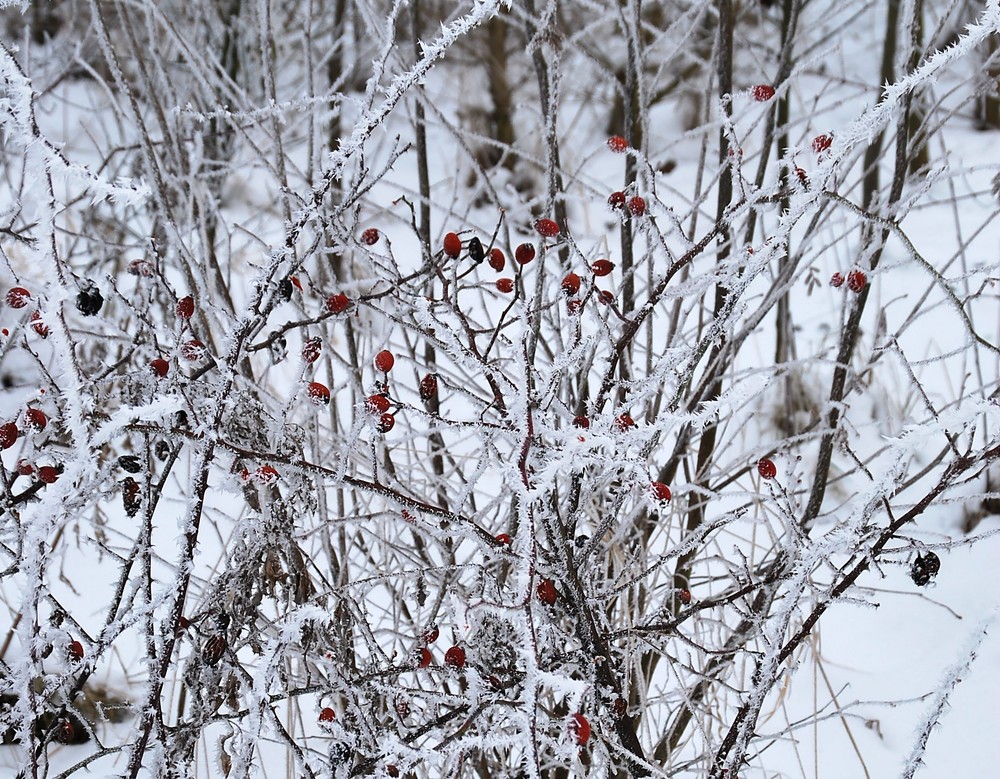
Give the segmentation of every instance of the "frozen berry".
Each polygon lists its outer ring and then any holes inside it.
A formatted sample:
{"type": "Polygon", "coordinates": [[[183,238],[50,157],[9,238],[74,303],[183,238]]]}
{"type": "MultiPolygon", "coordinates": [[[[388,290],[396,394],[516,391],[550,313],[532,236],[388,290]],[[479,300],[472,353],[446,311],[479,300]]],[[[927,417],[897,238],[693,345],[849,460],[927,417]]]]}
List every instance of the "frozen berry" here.
{"type": "Polygon", "coordinates": [[[6,301],[8,306],[15,309],[18,309],[26,307],[31,296],[28,290],[22,287],[12,287],[6,294],[6,301]]]}
{"type": "Polygon", "coordinates": [[[616,418],[615,422],[615,426],[619,431],[624,431],[635,426],[634,420],[628,413],[623,413],[616,418]]]}
{"type": "Polygon", "coordinates": [[[321,711],[318,717],[318,721],[326,723],[333,722],[336,718],[335,712],[332,708],[328,707],[324,707],[321,711]]]}
{"type": "Polygon", "coordinates": [[[830,285],[835,288],[838,288],[842,286],[845,280],[845,278],[841,272],[835,272],[831,277],[830,281],[830,285]]]}
{"type": "Polygon", "coordinates": [[[468,250],[470,258],[477,264],[481,263],[485,258],[485,250],[482,243],[478,237],[472,237],[468,243],[468,250]]]}
{"type": "Polygon", "coordinates": [[[424,647],[420,647],[413,652],[412,658],[414,667],[421,668],[427,668],[430,664],[432,660],[432,655],[428,648],[424,647]]]}
{"type": "Polygon", "coordinates": [[[141,259],[131,260],[127,271],[132,275],[139,276],[145,278],[151,278],[155,273],[155,269],[152,263],[147,260],[141,259]]]}
{"type": "Polygon", "coordinates": [[[443,248],[444,254],[453,259],[460,256],[462,249],[462,244],[461,240],[457,234],[453,232],[449,232],[444,236],[443,243],[443,248]]]}
{"type": "Polygon", "coordinates": [[[128,473],[135,474],[139,473],[142,468],[139,458],[135,455],[124,455],[119,457],[117,462],[118,466],[128,473]]]}
{"type": "Polygon", "coordinates": [[[371,246],[378,242],[380,235],[379,231],[375,228],[366,228],[361,235],[361,242],[367,246],[371,246]]]}
{"type": "Polygon", "coordinates": [[[766,480],[770,480],[776,476],[776,467],[773,461],[768,458],[762,458],[757,464],[757,469],[760,476],[766,480]]]}
{"type": "Polygon", "coordinates": [[[168,375],[169,369],[169,363],[167,360],[160,358],[155,358],[150,361],[149,368],[157,377],[162,378],[168,375]]]}
{"type": "Polygon", "coordinates": [[[542,578],[536,587],[536,594],[539,600],[548,605],[553,605],[556,601],[557,597],[557,593],[555,585],[552,579],[542,578]]]}
{"type": "Polygon", "coordinates": [[[644,199],[639,196],[632,196],[628,202],[628,210],[635,216],[642,216],[646,210],[646,204],[644,199]]]}
{"type": "Polygon", "coordinates": [[[853,270],[848,273],[847,280],[848,288],[855,293],[859,293],[865,288],[867,281],[866,275],[861,270],[853,270]]]}
{"type": "Polygon", "coordinates": [[[38,469],[38,477],[40,481],[46,484],[53,484],[58,480],[61,469],[55,466],[43,466],[38,469]]]}
{"type": "Polygon", "coordinates": [[[535,229],[542,237],[553,237],[559,234],[560,230],[558,224],[553,220],[546,218],[540,218],[534,224],[535,229]]]}
{"type": "Polygon", "coordinates": [[[19,459],[16,465],[16,470],[19,475],[24,476],[31,476],[34,472],[34,467],[27,460],[19,459]]]}
{"type": "Polygon", "coordinates": [[[78,661],[82,660],[84,656],[84,650],[82,644],[76,640],[71,640],[67,649],[69,657],[73,660],[78,661]]]}
{"type": "Polygon", "coordinates": [[[422,401],[427,402],[434,398],[438,395],[438,380],[436,374],[426,374],[421,380],[419,386],[419,393],[422,401]]]}
{"type": "Polygon", "coordinates": [[[671,501],[671,493],[670,489],[667,485],[657,481],[651,482],[651,491],[654,499],[661,502],[671,501]]]}
{"type": "Polygon", "coordinates": [[[612,262],[606,259],[597,259],[591,266],[592,273],[597,277],[601,277],[609,275],[613,270],[615,266],[612,262]]]}
{"type": "Polygon", "coordinates": [[[126,513],[129,517],[133,517],[137,514],[141,507],[141,489],[139,483],[130,476],[122,480],[122,497],[123,507],[126,513]]]}
{"type": "Polygon", "coordinates": [[[692,597],[690,591],[685,588],[678,591],[678,597],[682,604],[687,605],[691,603],[692,597]]]}
{"type": "Polygon", "coordinates": [[[191,339],[182,344],[180,349],[180,353],[184,360],[193,362],[200,361],[205,357],[207,350],[203,342],[197,339],[191,339]]]}
{"type": "Polygon", "coordinates": [[[67,718],[61,718],[55,725],[53,729],[53,738],[58,742],[62,744],[70,744],[75,743],[77,738],[76,734],[76,730],[72,722],[67,718]]]}
{"type": "Polygon", "coordinates": [[[762,84],[753,86],[751,91],[754,100],[758,102],[765,102],[774,97],[775,91],[772,85],[762,84]]]}
{"type": "Polygon", "coordinates": [[[394,363],[394,356],[389,350],[381,350],[376,356],[374,360],[375,368],[380,371],[386,373],[392,370],[394,363]]]}
{"type": "Polygon", "coordinates": [[[332,313],[337,314],[344,312],[350,307],[351,303],[350,299],[344,293],[338,293],[328,297],[325,304],[328,311],[332,313]]]}
{"type": "Polygon", "coordinates": [[[377,428],[380,433],[387,433],[393,429],[395,421],[393,414],[389,413],[383,413],[379,418],[379,420],[377,428]]]}
{"type": "Polygon", "coordinates": [[[390,406],[390,401],[385,395],[379,394],[373,394],[366,399],[365,405],[367,410],[371,413],[381,414],[387,412],[390,406]]]}
{"type": "Polygon", "coordinates": [[[28,408],[25,413],[25,420],[32,429],[39,432],[45,429],[48,419],[45,413],[39,409],[35,408],[28,408]]]}
{"type": "Polygon", "coordinates": [[[591,734],[591,727],[589,722],[583,714],[577,713],[570,717],[567,727],[567,731],[577,745],[583,746],[588,742],[591,734]]]}
{"type": "Polygon", "coordinates": [[[613,210],[620,210],[625,206],[626,200],[626,196],[624,192],[620,191],[614,191],[608,198],[608,205],[613,210]]]}
{"type": "Polygon", "coordinates": [[[818,154],[827,151],[831,146],[832,142],[832,138],[830,135],[822,134],[814,137],[811,143],[812,150],[818,154]]]}
{"type": "Polygon", "coordinates": [[[598,302],[604,305],[611,305],[614,301],[614,294],[609,290],[600,290],[597,296],[598,302]]]}
{"type": "Polygon", "coordinates": [[[186,296],[179,299],[176,305],[176,313],[178,317],[188,319],[192,317],[194,312],[195,306],[193,297],[189,296],[186,296]]]}
{"type": "Polygon", "coordinates": [[[435,623],[431,623],[421,632],[421,639],[424,644],[427,645],[431,644],[437,641],[440,635],[440,631],[438,625],[435,623]]]}
{"type": "Polygon", "coordinates": [[[257,467],[254,477],[257,481],[263,484],[273,484],[277,482],[280,476],[279,472],[274,467],[269,465],[257,467]]]}
{"type": "Polygon", "coordinates": [[[510,546],[512,542],[511,536],[506,533],[500,533],[495,536],[497,542],[504,546],[510,546]]]}
{"type": "Polygon", "coordinates": [[[47,338],[50,332],[48,327],[43,320],[41,313],[36,310],[31,313],[31,327],[40,337],[47,338]]]}
{"type": "Polygon", "coordinates": [[[573,298],[567,301],[567,313],[574,315],[578,313],[583,305],[583,301],[578,298],[573,298]]]}
{"type": "Polygon", "coordinates": [[[456,645],[449,648],[445,654],[445,664],[452,667],[459,669],[464,667],[466,660],[466,655],[464,649],[461,647],[456,645]]]}
{"type": "Polygon", "coordinates": [[[624,137],[617,135],[608,138],[607,143],[610,150],[616,153],[623,153],[628,147],[628,142],[624,137]]]}
{"type": "Polygon", "coordinates": [[[12,421],[4,424],[0,425],[0,448],[7,449],[13,446],[19,436],[19,431],[16,425],[12,421]]]}
{"type": "Polygon", "coordinates": [[[286,278],[281,280],[279,283],[278,290],[279,294],[283,300],[290,301],[294,290],[291,280],[286,278]]]}
{"type": "Polygon", "coordinates": [[[579,292],[581,281],[580,277],[575,273],[571,272],[564,277],[561,284],[561,288],[564,294],[571,296],[576,294],[579,292]]]}
{"type": "Polygon", "coordinates": [[[505,266],[505,256],[502,250],[498,248],[494,248],[490,250],[489,259],[489,265],[497,272],[501,272],[505,266]]]}
{"type": "Polygon", "coordinates": [[[302,351],[302,360],[308,363],[313,363],[317,361],[320,355],[322,347],[322,343],[320,337],[312,337],[303,344],[302,351]]]}
{"type": "Polygon", "coordinates": [[[536,255],[536,250],[533,244],[527,243],[522,243],[515,248],[515,259],[519,264],[524,265],[532,261],[536,255]]]}
{"type": "Polygon", "coordinates": [[[94,283],[90,281],[85,281],[76,297],[76,308],[85,316],[94,316],[99,312],[103,305],[104,300],[99,290],[94,283]]]}
{"type": "Polygon", "coordinates": [[[588,417],[584,415],[579,415],[574,417],[573,421],[573,425],[579,428],[588,429],[590,425],[590,421],[588,417]]]}
{"type": "Polygon", "coordinates": [[[507,294],[513,291],[514,287],[514,283],[512,279],[505,277],[496,280],[495,285],[497,290],[502,293],[507,294]]]}
{"type": "Polygon", "coordinates": [[[310,382],[307,387],[307,395],[310,401],[316,405],[326,405],[330,403],[330,389],[320,382],[310,382]]]}

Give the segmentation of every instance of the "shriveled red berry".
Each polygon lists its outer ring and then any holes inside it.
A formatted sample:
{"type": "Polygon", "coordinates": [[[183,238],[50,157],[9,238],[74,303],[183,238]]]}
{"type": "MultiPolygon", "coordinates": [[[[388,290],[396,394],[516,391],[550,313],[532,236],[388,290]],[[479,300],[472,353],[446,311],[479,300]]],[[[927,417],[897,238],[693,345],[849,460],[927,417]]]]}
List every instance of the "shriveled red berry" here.
{"type": "Polygon", "coordinates": [[[513,291],[514,287],[514,283],[512,279],[505,277],[496,280],[495,285],[497,290],[502,293],[507,294],[513,291]]]}
{"type": "Polygon", "coordinates": [[[616,265],[607,259],[597,259],[591,266],[591,270],[595,277],[599,277],[608,276],[613,270],[616,265]]]}
{"type": "Polygon", "coordinates": [[[626,139],[619,135],[608,137],[607,144],[610,150],[616,153],[623,153],[628,147],[628,143],[626,139]]]}
{"type": "Polygon", "coordinates": [[[60,473],[60,469],[54,466],[43,466],[38,469],[38,477],[40,481],[46,484],[50,484],[54,483],[58,480],[60,473]]]}
{"type": "Polygon", "coordinates": [[[132,275],[139,276],[145,278],[150,278],[155,275],[155,268],[153,264],[147,260],[143,259],[136,259],[131,261],[128,268],[128,272],[132,275]]]}
{"type": "Polygon", "coordinates": [[[374,365],[377,370],[386,373],[392,370],[394,363],[394,356],[389,350],[381,350],[376,356],[374,360],[374,365]]]}
{"type": "Polygon", "coordinates": [[[663,502],[670,501],[671,497],[671,493],[670,488],[665,484],[657,481],[651,482],[651,492],[654,499],[663,502]]]}
{"type": "Polygon", "coordinates": [[[366,399],[365,405],[369,413],[381,414],[387,412],[390,406],[390,401],[385,395],[379,394],[373,394],[366,399]]]}
{"type": "Polygon", "coordinates": [[[546,218],[540,218],[534,224],[535,229],[542,237],[553,237],[559,234],[560,230],[558,225],[554,220],[546,218]]]}
{"type": "Polygon", "coordinates": [[[257,481],[263,484],[273,484],[277,482],[280,477],[279,473],[273,466],[265,465],[257,468],[255,472],[254,477],[257,481]]]}
{"type": "Polygon", "coordinates": [[[687,605],[691,603],[692,597],[691,592],[685,588],[678,591],[678,598],[682,604],[687,605]]]}
{"type": "Polygon", "coordinates": [[[192,339],[185,342],[181,345],[180,352],[183,359],[193,362],[203,359],[206,354],[206,348],[204,343],[197,339],[192,339]]]}
{"type": "Polygon", "coordinates": [[[581,279],[576,273],[571,272],[564,277],[561,284],[561,288],[564,294],[571,296],[576,294],[580,291],[581,279]]]}
{"type": "Polygon", "coordinates": [[[371,246],[378,242],[380,235],[379,231],[375,228],[366,228],[361,235],[361,242],[366,245],[371,246]]]}
{"type": "Polygon", "coordinates": [[[461,646],[456,645],[449,648],[445,654],[445,664],[452,667],[459,669],[464,667],[466,660],[466,654],[464,650],[461,646]]]}
{"type": "Polygon", "coordinates": [[[31,296],[29,291],[25,288],[16,286],[9,289],[6,295],[6,301],[8,306],[15,309],[18,309],[26,307],[31,296]]]}
{"type": "Polygon", "coordinates": [[[536,594],[539,600],[548,605],[553,605],[556,601],[557,597],[557,593],[555,585],[552,579],[542,578],[536,587],[536,594]]]}
{"type": "Polygon", "coordinates": [[[615,422],[615,426],[618,430],[623,431],[635,426],[634,420],[628,413],[623,413],[616,418],[615,422]]]}
{"type": "Polygon", "coordinates": [[[831,277],[830,281],[830,285],[835,288],[839,288],[844,284],[845,278],[843,274],[839,272],[835,272],[831,277]]]}
{"type": "Polygon", "coordinates": [[[48,421],[47,415],[39,409],[35,408],[28,408],[25,413],[25,420],[31,428],[39,432],[45,429],[48,421]]]}
{"type": "Polygon", "coordinates": [[[378,426],[377,427],[379,432],[383,433],[387,433],[393,429],[395,422],[393,414],[389,413],[383,413],[379,418],[378,426]]]}
{"type": "Polygon", "coordinates": [[[324,405],[329,404],[331,395],[329,388],[319,382],[310,382],[307,387],[307,396],[312,403],[316,405],[324,405]]]}
{"type": "Polygon", "coordinates": [[[614,294],[609,290],[600,290],[597,296],[598,302],[604,305],[611,305],[614,301],[614,294]]]}
{"type": "Polygon", "coordinates": [[[322,348],[322,343],[320,337],[312,337],[303,344],[302,351],[302,360],[310,364],[317,361],[320,355],[322,348]]]}
{"type": "Polygon", "coordinates": [[[567,725],[567,731],[576,744],[582,746],[588,742],[591,734],[591,726],[585,715],[578,713],[574,713],[570,718],[567,725]]]}
{"type": "Polygon", "coordinates": [[[194,300],[192,296],[186,296],[179,299],[176,305],[176,315],[181,318],[188,319],[192,317],[195,309],[194,300]]]}
{"type": "Polygon", "coordinates": [[[394,764],[386,764],[386,773],[391,779],[395,779],[400,776],[398,767],[394,764]]]}
{"type": "Polygon", "coordinates": [[[567,301],[567,312],[574,315],[578,313],[583,305],[583,301],[578,298],[573,298],[567,301]]]}
{"type": "Polygon", "coordinates": [[[613,210],[620,210],[625,206],[626,200],[626,196],[624,192],[620,191],[614,191],[608,198],[608,205],[613,210]]]}
{"type": "Polygon", "coordinates": [[[22,476],[31,476],[34,472],[34,467],[27,460],[21,459],[17,461],[16,467],[17,473],[22,476]]]}
{"type": "Polygon", "coordinates": [[[573,425],[579,428],[588,429],[590,425],[590,421],[588,416],[583,415],[579,415],[574,417],[573,421],[573,425]]]}
{"type": "Polygon", "coordinates": [[[461,240],[457,234],[453,232],[449,232],[444,236],[443,243],[443,248],[444,254],[453,259],[459,257],[462,251],[462,244],[461,240]]]}
{"type": "Polygon", "coordinates": [[[16,425],[11,422],[0,425],[0,448],[7,449],[13,446],[20,434],[16,425]]]}
{"type": "Polygon", "coordinates": [[[821,134],[812,139],[811,146],[813,150],[818,154],[826,151],[832,146],[832,136],[825,134],[821,134]]]}
{"type": "Polygon", "coordinates": [[[419,384],[419,393],[422,401],[427,402],[438,396],[438,380],[436,374],[426,374],[421,380],[419,384]]]}
{"type": "Polygon", "coordinates": [[[765,84],[752,86],[751,92],[754,100],[758,102],[765,102],[770,100],[774,96],[775,92],[773,86],[765,84]]]}
{"type": "Polygon", "coordinates": [[[414,667],[419,668],[427,668],[433,659],[431,653],[427,647],[421,647],[413,651],[412,658],[414,667]]]}
{"type": "Polygon", "coordinates": [[[847,280],[848,287],[852,292],[859,293],[864,289],[867,283],[866,275],[861,270],[853,270],[848,273],[847,280]]]}
{"type": "Polygon", "coordinates": [[[72,640],[69,644],[67,650],[69,656],[74,660],[79,661],[83,659],[84,655],[84,650],[82,644],[76,640],[72,640]]]}
{"type": "Polygon", "coordinates": [[[628,201],[628,211],[635,216],[642,216],[646,210],[646,204],[644,199],[639,196],[633,196],[628,201]]]}
{"type": "Polygon", "coordinates": [[[515,250],[515,259],[519,264],[524,265],[532,261],[536,255],[536,250],[533,244],[527,243],[522,243],[517,246],[515,250]]]}
{"type": "Polygon", "coordinates": [[[439,626],[435,623],[431,623],[421,632],[421,639],[424,644],[427,645],[431,644],[437,641],[440,635],[439,626]]]}
{"type": "Polygon", "coordinates": [[[337,293],[328,297],[325,304],[328,311],[335,314],[341,313],[347,310],[350,306],[351,302],[347,295],[341,293],[337,293]]]}
{"type": "Polygon", "coordinates": [[[768,480],[774,478],[776,475],[776,467],[773,461],[768,458],[762,458],[757,464],[757,468],[758,472],[763,479],[768,480]]]}
{"type": "Polygon", "coordinates": [[[495,247],[490,250],[488,264],[497,272],[501,272],[505,266],[505,256],[502,250],[495,247]]]}
{"type": "Polygon", "coordinates": [[[499,544],[506,546],[510,546],[512,542],[512,539],[510,535],[506,533],[501,533],[496,535],[496,539],[499,544]]]}
{"type": "Polygon", "coordinates": [[[43,320],[41,313],[36,310],[32,312],[30,319],[31,321],[31,327],[41,338],[47,338],[50,332],[48,327],[43,320]]]}
{"type": "Polygon", "coordinates": [[[162,358],[155,358],[149,362],[149,368],[157,377],[162,378],[168,375],[169,369],[169,362],[162,358]]]}
{"type": "Polygon", "coordinates": [[[321,711],[318,717],[318,722],[332,722],[336,719],[336,715],[334,710],[330,707],[324,707],[321,711]]]}

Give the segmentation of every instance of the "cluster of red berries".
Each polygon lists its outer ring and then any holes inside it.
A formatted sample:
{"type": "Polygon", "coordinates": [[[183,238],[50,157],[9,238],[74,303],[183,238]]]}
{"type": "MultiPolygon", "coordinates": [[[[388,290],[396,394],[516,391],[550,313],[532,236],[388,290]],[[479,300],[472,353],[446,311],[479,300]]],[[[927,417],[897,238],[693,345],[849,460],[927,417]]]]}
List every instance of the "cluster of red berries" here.
{"type": "Polygon", "coordinates": [[[640,196],[627,197],[625,193],[621,191],[613,191],[608,199],[608,205],[613,210],[621,210],[627,207],[628,212],[634,216],[638,217],[644,215],[646,211],[646,201],[640,196]]]}
{"type": "MultiPolygon", "coordinates": [[[[847,275],[846,280],[848,288],[853,292],[859,293],[864,289],[867,284],[867,278],[865,273],[858,269],[853,269],[847,275]]],[[[845,278],[843,274],[839,272],[835,272],[830,279],[830,284],[835,288],[839,288],[845,283],[845,278]]]]}

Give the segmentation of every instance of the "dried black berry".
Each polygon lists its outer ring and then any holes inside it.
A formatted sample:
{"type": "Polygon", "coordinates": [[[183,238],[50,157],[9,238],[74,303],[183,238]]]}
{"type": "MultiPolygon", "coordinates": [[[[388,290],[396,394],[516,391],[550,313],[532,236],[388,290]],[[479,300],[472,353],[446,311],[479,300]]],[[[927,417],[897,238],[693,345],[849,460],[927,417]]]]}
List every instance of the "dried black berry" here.
{"type": "Polygon", "coordinates": [[[80,291],[77,296],[76,303],[77,308],[84,316],[92,316],[97,314],[103,306],[104,299],[100,292],[94,283],[90,281],[86,281],[82,286],[80,291]]]}
{"type": "Polygon", "coordinates": [[[910,574],[912,581],[918,586],[926,586],[934,576],[936,576],[940,569],[940,559],[934,552],[928,552],[924,554],[919,553],[911,565],[910,574]]]}
{"type": "Polygon", "coordinates": [[[485,250],[479,238],[474,237],[469,240],[467,248],[470,258],[478,264],[484,260],[485,256],[485,250]]]}
{"type": "Polygon", "coordinates": [[[141,470],[141,463],[138,457],[134,455],[125,455],[118,458],[118,466],[127,472],[133,474],[139,473],[141,470]]]}
{"type": "Polygon", "coordinates": [[[131,477],[126,477],[122,482],[122,499],[124,510],[129,517],[133,517],[137,514],[141,507],[142,503],[140,485],[131,477]]]}
{"type": "Polygon", "coordinates": [[[280,282],[278,291],[280,295],[285,301],[289,301],[291,299],[293,292],[293,284],[287,277],[280,282]]]}
{"type": "Polygon", "coordinates": [[[188,425],[188,417],[187,412],[183,410],[178,410],[173,416],[173,426],[177,428],[186,428],[188,425]]]}
{"type": "Polygon", "coordinates": [[[154,451],[156,456],[160,461],[164,461],[169,457],[171,449],[169,444],[165,441],[161,440],[156,443],[154,451]]]}

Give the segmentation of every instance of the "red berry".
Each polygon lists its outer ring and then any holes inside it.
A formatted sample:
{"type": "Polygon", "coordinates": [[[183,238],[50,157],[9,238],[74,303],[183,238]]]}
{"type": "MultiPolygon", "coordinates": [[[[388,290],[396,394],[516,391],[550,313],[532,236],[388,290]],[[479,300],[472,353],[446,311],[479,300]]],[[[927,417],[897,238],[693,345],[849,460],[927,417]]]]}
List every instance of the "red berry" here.
{"type": "Polygon", "coordinates": [[[312,403],[316,405],[327,405],[330,401],[330,390],[324,384],[317,382],[310,382],[307,387],[307,396],[312,403]]]}
{"type": "Polygon", "coordinates": [[[496,539],[499,544],[506,546],[510,546],[512,543],[512,539],[510,535],[506,533],[501,533],[496,535],[496,539]]]}
{"type": "Polygon", "coordinates": [[[15,309],[25,308],[28,304],[28,300],[31,296],[28,290],[22,287],[12,287],[6,294],[6,301],[8,306],[15,309]]]}
{"type": "Polygon", "coordinates": [[[459,257],[462,251],[462,242],[458,235],[453,232],[449,232],[444,236],[443,243],[443,250],[446,255],[452,259],[459,257]]]}
{"type": "Polygon", "coordinates": [[[395,422],[393,414],[389,413],[384,413],[380,416],[377,428],[379,432],[386,433],[392,430],[395,422]]]}
{"type": "Polygon", "coordinates": [[[582,301],[578,298],[574,298],[567,301],[567,310],[569,314],[577,314],[582,306],[582,301]]]}
{"type": "Polygon", "coordinates": [[[619,210],[625,206],[626,200],[626,196],[624,192],[620,191],[613,191],[608,199],[608,205],[613,210],[619,210]]]}
{"type": "Polygon", "coordinates": [[[853,292],[858,293],[863,290],[866,285],[867,281],[866,275],[861,270],[853,270],[848,273],[847,280],[848,288],[853,292]]]}
{"type": "Polygon", "coordinates": [[[498,279],[495,283],[496,289],[500,292],[506,294],[511,293],[514,288],[514,283],[512,279],[505,277],[498,279]]]}
{"type": "Polygon", "coordinates": [[[373,245],[378,242],[380,235],[379,231],[375,228],[368,228],[361,234],[361,242],[369,246],[373,245]]]}
{"type": "Polygon", "coordinates": [[[532,261],[536,255],[536,251],[534,245],[529,243],[522,243],[515,248],[515,259],[519,264],[524,265],[532,261]]]}
{"type": "Polygon", "coordinates": [[[74,660],[79,661],[83,659],[84,655],[84,650],[81,643],[76,640],[69,642],[68,651],[69,656],[74,660]]]}
{"type": "Polygon", "coordinates": [[[321,711],[318,718],[319,722],[333,722],[336,718],[335,712],[332,708],[328,707],[324,707],[321,711]]]}
{"type": "Polygon", "coordinates": [[[588,429],[590,425],[590,421],[588,417],[584,415],[574,416],[573,425],[579,428],[588,429]]]}
{"type": "Polygon", "coordinates": [[[561,284],[562,291],[568,296],[576,295],[579,291],[581,282],[580,276],[575,273],[571,272],[564,277],[561,284]]]}
{"type": "Polygon", "coordinates": [[[613,717],[617,719],[622,719],[627,713],[628,706],[624,698],[618,697],[611,703],[609,707],[613,717]]]}
{"type": "Polygon", "coordinates": [[[421,637],[422,642],[426,645],[433,643],[439,638],[440,632],[438,625],[436,623],[432,623],[422,632],[421,637]]]}
{"type": "Polygon", "coordinates": [[[752,95],[754,100],[758,102],[765,102],[770,100],[774,96],[775,92],[773,86],[764,84],[752,86],[752,95]]]}
{"type": "Polygon", "coordinates": [[[559,234],[560,230],[558,224],[553,220],[546,218],[540,218],[534,224],[535,229],[542,237],[553,237],[559,234]]]}
{"type": "Polygon", "coordinates": [[[538,584],[536,588],[536,595],[542,602],[550,606],[554,604],[557,598],[557,593],[554,582],[550,579],[544,577],[538,584]]]}
{"type": "Polygon", "coordinates": [[[817,136],[813,139],[811,144],[813,151],[818,154],[828,150],[831,146],[832,142],[832,138],[830,135],[822,134],[817,136]]]}
{"type": "Polygon", "coordinates": [[[338,293],[328,297],[326,301],[326,307],[329,312],[336,314],[342,313],[350,307],[351,303],[350,299],[344,293],[338,293]]]}
{"type": "Polygon", "coordinates": [[[616,418],[615,423],[616,428],[621,431],[624,431],[635,426],[634,420],[628,413],[623,413],[616,418]]]}
{"type": "Polygon", "coordinates": [[[497,272],[501,272],[505,266],[505,256],[502,250],[498,248],[494,248],[490,250],[488,264],[497,272]]]}
{"type": "Polygon", "coordinates": [[[419,386],[419,393],[422,401],[427,402],[438,396],[438,380],[436,374],[426,374],[421,380],[419,386]]]}
{"type": "Polygon", "coordinates": [[[456,645],[449,648],[445,654],[445,664],[452,667],[459,669],[464,667],[466,660],[466,655],[464,649],[461,647],[456,645]]]}
{"type": "Polygon", "coordinates": [[[386,373],[392,370],[394,363],[394,355],[387,350],[381,350],[376,356],[374,360],[375,368],[380,371],[386,373]]]}
{"type": "Polygon", "coordinates": [[[180,353],[183,359],[194,362],[203,359],[206,353],[206,348],[203,342],[197,339],[191,339],[181,345],[180,353]]]}
{"type": "Polygon", "coordinates": [[[835,272],[831,277],[830,281],[830,285],[835,288],[838,288],[842,286],[845,280],[845,278],[841,272],[835,272]]]}
{"type": "Polygon", "coordinates": [[[39,311],[36,310],[31,313],[31,327],[40,337],[47,338],[49,334],[49,327],[45,324],[39,311]]]}
{"type": "Polygon", "coordinates": [[[149,368],[157,377],[162,378],[168,375],[169,369],[169,363],[167,360],[160,358],[155,358],[149,362],[149,368]]]}
{"type": "Polygon", "coordinates": [[[670,501],[671,497],[671,491],[667,485],[657,481],[651,482],[651,491],[655,500],[663,502],[670,501]]]}
{"type": "Polygon", "coordinates": [[[388,776],[392,779],[396,779],[399,775],[399,771],[398,767],[394,764],[388,764],[386,767],[386,772],[388,776]]]}
{"type": "Polygon", "coordinates": [[[22,476],[29,476],[33,474],[34,468],[29,462],[23,459],[19,459],[16,465],[17,472],[22,476]]]}
{"type": "Polygon", "coordinates": [[[322,347],[322,343],[320,337],[313,337],[304,343],[302,349],[302,357],[304,361],[311,364],[317,361],[320,355],[322,347]]]}
{"type": "Polygon", "coordinates": [[[604,305],[611,305],[614,301],[614,294],[609,290],[600,290],[598,293],[597,298],[600,303],[604,305]]]}
{"type": "Polygon", "coordinates": [[[28,408],[25,413],[25,419],[29,426],[39,432],[45,429],[48,421],[46,414],[39,409],[33,408],[28,408]]]}
{"type": "Polygon", "coordinates": [[[262,484],[272,484],[277,482],[280,476],[279,472],[272,466],[266,465],[257,468],[253,477],[262,484]]]}
{"type": "Polygon", "coordinates": [[[427,668],[430,664],[432,660],[432,655],[428,648],[424,647],[420,647],[413,652],[412,658],[414,666],[418,668],[427,668]]]}
{"type": "Polygon", "coordinates": [[[53,466],[43,466],[38,469],[38,477],[40,481],[46,484],[51,484],[57,481],[59,477],[59,469],[53,466]]]}
{"type": "Polygon", "coordinates": [[[642,216],[646,210],[646,204],[644,199],[639,196],[634,196],[628,200],[628,208],[631,213],[636,216],[642,216]]]}
{"type": "Polygon", "coordinates": [[[690,591],[687,589],[680,589],[678,592],[678,597],[682,604],[687,605],[691,603],[692,597],[690,591]]]}
{"type": "Polygon", "coordinates": [[[76,738],[76,734],[75,729],[71,721],[67,718],[61,718],[53,729],[53,736],[55,740],[62,744],[72,744],[76,738]]]}
{"type": "Polygon", "coordinates": [[[800,167],[796,166],[794,170],[800,182],[803,186],[807,186],[809,182],[808,176],[805,170],[800,167]]]}
{"type": "Polygon", "coordinates": [[[365,405],[369,413],[380,414],[387,412],[390,406],[390,401],[385,395],[377,394],[373,394],[366,399],[365,405]]]}
{"type": "Polygon", "coordinates": [[[768,480],[774,478],[776,475],[776,467],[773,461],[768,458],[762,458],[757,465],[758,472],[763,479],[768,480]]]}
{"type": "Polygon", "coordinates": [[[176,305],[176,313],[179,318],[190,319],[193,315],[195,306],[193,297],[190,296],[186,296],[179,299],[176,305]]]}
{"type": "Polygon", "coordinates": [[[623,153],[628,147],[628,142],[624,137],[617,135],[608,138],[607,143],[609,149],[616,153],[623,153]]]}
{"type": "Polygon", "coordinates": [[[591,266],[591,270],[595,277],[600,277],[607,276],[613,271],[615,264],[606,259],[597,259],[591,266]]]}
{"type": "Polygon", "coordinates": [[[19,431],[14,423],[8,422],[0,426],[0,448],[7,449],[13,446],[19,436],[19,431]]]}
{"type": "Polygon", "coordinates": [[[591,734],[591,727],[589,722],[585,716],[578,712],[570,717],[567,727],[568,733],[575,741],[577,745],[584,746],[588,741],[591,734]]]}

